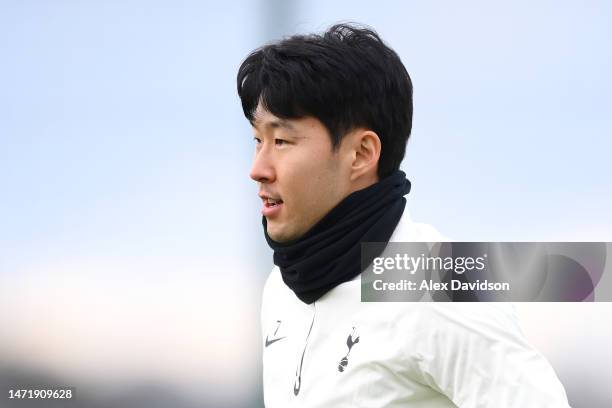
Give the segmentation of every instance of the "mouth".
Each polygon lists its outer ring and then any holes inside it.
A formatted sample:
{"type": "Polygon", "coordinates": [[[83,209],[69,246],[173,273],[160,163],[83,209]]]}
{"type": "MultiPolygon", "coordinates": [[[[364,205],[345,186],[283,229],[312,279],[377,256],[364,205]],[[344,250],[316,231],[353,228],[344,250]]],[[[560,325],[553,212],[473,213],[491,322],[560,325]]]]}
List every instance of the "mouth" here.
{"type": "Polygon", "coordinates": [[[264,195],[260,195],[263,203],[262,214],[263,215],[268,218],[272,218],[278,215],[282,208],[284,203],[282,199],[269,197],[264,195]]]}
{"type": "Polygon", "coordinates": [[[268,199],[264,200],[264,206],[268,207],[269,208],[275,207],[275,206],[283,204],[283,201],[279,199],[275,199],[267,198],[268,199]]]}

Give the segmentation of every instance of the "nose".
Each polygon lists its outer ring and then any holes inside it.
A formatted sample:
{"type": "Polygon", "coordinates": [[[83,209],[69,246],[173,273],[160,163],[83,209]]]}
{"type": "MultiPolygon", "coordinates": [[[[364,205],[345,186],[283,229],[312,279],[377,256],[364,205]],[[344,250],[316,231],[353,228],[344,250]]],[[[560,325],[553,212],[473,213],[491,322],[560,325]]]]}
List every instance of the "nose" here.
{"type": "Polygon", "coordinates": [[[255,181],[263,183],[270,183],[274,181],[275,177],[275,173],[273,164],[271,159],[268,153],[265,149],[260,149],[262,150],[256,151],[253,161],[249,176],[255,181]]]}

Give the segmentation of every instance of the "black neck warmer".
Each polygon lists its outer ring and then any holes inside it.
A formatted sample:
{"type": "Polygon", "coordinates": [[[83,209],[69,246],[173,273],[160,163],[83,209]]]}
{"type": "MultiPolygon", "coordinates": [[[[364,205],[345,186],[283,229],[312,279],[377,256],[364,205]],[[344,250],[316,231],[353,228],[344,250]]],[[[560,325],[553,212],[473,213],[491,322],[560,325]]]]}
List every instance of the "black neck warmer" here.
{"type": "Polygon", "coordinates": [[[263,223],[265,238],[274,252],[273,261],[280,269],[283,280],[304,303],[311,304],[337,285],[351,280],[361,273],[361,242],[388,242],[404,211],[406,200],[403,196],[409,193],[411,185],[402,170],[398,170],[377,183],[349,195],[300,238],[291,242],[281,243],[272,240],[267,233],[267,219],[263,217],[263,223]]]}

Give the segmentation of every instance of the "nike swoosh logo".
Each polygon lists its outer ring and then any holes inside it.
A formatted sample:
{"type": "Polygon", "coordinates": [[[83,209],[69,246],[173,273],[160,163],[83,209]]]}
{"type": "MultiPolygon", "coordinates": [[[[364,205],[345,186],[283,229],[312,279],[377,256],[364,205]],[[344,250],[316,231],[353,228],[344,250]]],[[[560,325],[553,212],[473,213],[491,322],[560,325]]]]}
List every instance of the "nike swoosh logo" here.
{"type": "Polygon", "coordinates": [[[274,343],[287,337],[288,336],[282,336],[284,337],[277,338],[270,340],[269,341],[268,337],[267,335],[265,343],[265,347],[267,347],[274,343]]]}

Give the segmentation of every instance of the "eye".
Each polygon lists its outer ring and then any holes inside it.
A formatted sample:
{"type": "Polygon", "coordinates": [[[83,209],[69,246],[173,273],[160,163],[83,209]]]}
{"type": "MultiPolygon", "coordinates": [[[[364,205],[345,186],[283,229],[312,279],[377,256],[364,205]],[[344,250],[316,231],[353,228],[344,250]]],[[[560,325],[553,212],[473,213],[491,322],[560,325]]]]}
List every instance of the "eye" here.
{"type": "Polygon", "coordinates": [[[261,140],[257,137],[253,137],[253,141],[254,140],[256,145],[257,145],[261,144],[261,140]]]}
{"type": "Polygon", "coordinates": [[[275,139],[275,144],[278,146],[284,145],[288,143],[286,140],[280,139],[275,139]]]}

